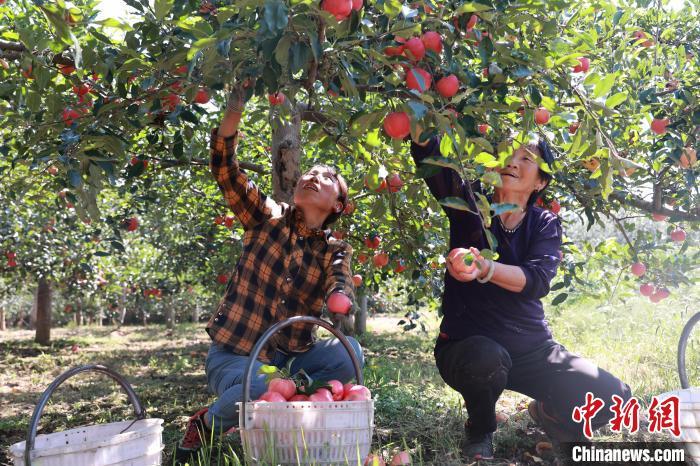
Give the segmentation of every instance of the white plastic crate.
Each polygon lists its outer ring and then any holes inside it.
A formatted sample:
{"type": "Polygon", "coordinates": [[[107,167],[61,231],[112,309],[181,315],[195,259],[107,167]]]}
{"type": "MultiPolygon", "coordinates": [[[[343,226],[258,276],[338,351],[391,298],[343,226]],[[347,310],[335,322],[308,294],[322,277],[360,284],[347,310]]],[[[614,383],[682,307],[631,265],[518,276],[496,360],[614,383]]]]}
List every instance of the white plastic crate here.
{"type": "Polygon", "coordinates": [[[680,416],[679,425],[682,434],[677,438],[684,443],[686,454],[686,463],[691,465],[700,466],[700,387],[690,387],[692,388],[667,392],[662,394],[658,397],[660,401],[674,395],[679,396],[679,412],[680,416]]]}
{"type": "MultiPolygon", "coordinates": [[[[163,419],[152,418],[135,421],[125,421],[80,427],[61,432],[37,436],[31,457],[33,466],[107,466],[112,465],[135,466],[161,465],[163,419]],[[128,427],[127,431],[120,433],[128,427]]],[[[10,446],[10,450],[15,466],[25,466],[24,457],[26,440],[10,446]]]]}
{"type": "Polygon", "coordinates": [[[30,421],[26,440],[12,445],[9,449],[15,466],[152,466],[161,464],[163,420],[158,418],[145,419],[146,413],[132,387],[121,375],[102,365],[90,364],[72,368],[59,375],[42,394],[35,408],[30,421]],[[77,427],[70,430],[48,434],[37,435],[41,415],[51,396],[58,387],[68,379],[84,372],[97,372],[108,376],[118,383],[125,392],[134,410],[135,420],[77,427]]]}
{"type": "Polygon", "coordinates": [[[259,464],[307,464],[322,465],[354,463],[365,458],[370,450],[374,425],[374,401],[338,401],[336,402],[280,402],[260,403],[250,402],[246,404],[246,420],[240,419],[240,425],[247,427],[240,431],[247,458],[259,464]]]}

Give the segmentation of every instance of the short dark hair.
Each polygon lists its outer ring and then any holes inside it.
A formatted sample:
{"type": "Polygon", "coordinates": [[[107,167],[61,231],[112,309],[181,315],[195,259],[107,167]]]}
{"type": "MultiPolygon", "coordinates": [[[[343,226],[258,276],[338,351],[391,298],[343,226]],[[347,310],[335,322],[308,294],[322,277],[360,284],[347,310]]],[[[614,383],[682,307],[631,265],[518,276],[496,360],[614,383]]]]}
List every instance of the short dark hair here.
{"type": "Polygon", "coordinates": [[[320,167],[326,169],[333,177],[337,181],[339,188],[338,200],[342,203],[342,209],[338,212],[331,212],[324,221],[322,226],[325,228],[332,224],[340,218],[347,205],[348,199],[348,186],[346,181],[342,175],[336,167],[326,164],[321,163],[317,164],[314,164],[309,171],[315,167],[320,167]]]}
{"type": "MultiPolygon", "coordinates": [[[[530,148],[536,149],[539,153],[540,156],[551,170],[554,160],[553,154],[547,142],[544,138],[540,137],[536,145],[534,145],[530,148]]],[[[547,183],[545,185],[541,190],[533,192],[528,199],[527,206],[531,206],[537,202],[538,198],[540,198],[553,179],[552,174],[544,170],[540,167],[538,170],[538,174],[541,179],[547,183]]]]}

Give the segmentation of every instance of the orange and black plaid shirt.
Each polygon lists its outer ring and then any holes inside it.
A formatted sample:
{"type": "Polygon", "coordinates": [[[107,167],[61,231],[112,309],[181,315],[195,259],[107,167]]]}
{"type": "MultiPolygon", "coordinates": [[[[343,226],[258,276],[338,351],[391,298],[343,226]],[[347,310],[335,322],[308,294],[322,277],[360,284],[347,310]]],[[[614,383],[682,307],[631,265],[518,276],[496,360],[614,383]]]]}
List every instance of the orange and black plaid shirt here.
{"type": "MultiPolygon", "coordinates": [[[[352,249],[348,243],[334,239],[329,230],[309,229],[304,225],[302,213],[294,206],[275,201],[261,192],[240,167],[236,156],[238,133],[228,138],[219,137],[215,128],[211,135],[211,156],[210,167],[227,203],[244,227],[243,250],[223,297],[205,329],[214,342],[237,354],[248,355],[264,332],[275,323],[291,316],[302,315],[320,316],[325,302],[330,294],[337,291],[343,292],[354,301],[354,289],[350,264],[352,249]]],[[[283,329],[262,349],[259,359],[270,363],[276,349],[288,352],[304,352],[314,343],[316,326],[297,324],[283,329]]]]}

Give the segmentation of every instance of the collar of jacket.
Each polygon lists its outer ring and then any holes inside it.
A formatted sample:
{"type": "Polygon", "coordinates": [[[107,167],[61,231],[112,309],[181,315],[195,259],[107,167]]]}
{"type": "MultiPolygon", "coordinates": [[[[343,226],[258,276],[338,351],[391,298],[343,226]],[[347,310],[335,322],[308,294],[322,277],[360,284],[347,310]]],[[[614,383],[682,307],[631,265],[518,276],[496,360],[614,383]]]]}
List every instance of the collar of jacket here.
{"type": "Polygon", "coordinates": [[[302,211],[295,207],[294,210],[294,216],[295,228],[299,235],[309,237],[314,237],[327,238],[329,231],[321,228],[309,228],[306,224],[304,220],[304,216],[302,211]]]}

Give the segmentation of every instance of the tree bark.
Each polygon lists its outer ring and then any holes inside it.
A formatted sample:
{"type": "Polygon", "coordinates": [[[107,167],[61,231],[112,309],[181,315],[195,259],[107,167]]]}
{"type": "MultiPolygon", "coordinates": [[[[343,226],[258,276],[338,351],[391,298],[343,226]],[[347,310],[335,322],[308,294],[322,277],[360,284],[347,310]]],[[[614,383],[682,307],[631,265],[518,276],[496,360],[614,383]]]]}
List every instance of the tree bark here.
{"type": "Polygon", "coordinates": [[[77,300],[76,309],[76,325],[78,326],[82,326],[83,324],[83,316],[82,309],[83,305],[82,297],[77,300]]]}
{"type": "Polygon", "coordinates": [[[199,303],[197,302],[192,310],[192,322],[194,323],[198,323],[199,319],[200,310],[199,307],[199,303]]]}
{"type": "Polygon", "coordinates": [[[122,287],[122,292],[120,298],[120,309],[119,326],[123,326],[125,319],[127,310],[126,307],[126,290],[122,287]]]}
{"type": "Polygon", "coordinates": [[[165,314],[166,316],[166,327],[169,329],[173,329],[175,326],[175,319],[174,304],[173,299],[168,299],[166,305],[166,310],[165,314]]]}
{"type": "Polygon", "coordinates": [[[37,313],[38,291],[38,286],[35,290],[34,297],[29,317],[29,327],[31,330],[35,330],[36,328],[37,313]]]}
{"type": "Polygon", "coordinates": [[[271,118],[273,127],[272,140],[272,184],[273,190],[272,197],[277,201],[291,204],[296,183],[301,175],[300,163],[301,159],[301,113],[295,108],[290,120],[283,120],[274,109],[271,118]]]}
{"type": "Polygon", "coordinates": [[[2,331],[6,330],[6,322],[5,311],[4,307],[0,307],[0,331],[2,331]]]}
{"type": "Polygon", "coordinates": [[[36,296],[36,312],[37,316],[36,321],[36,332],[35,341],[42,345],[48,345],[50,342],[51,318],[51,289],[49,281],[44,277],[40,277],[38,284],[36,296]]]}
{"type": "Polygon", "coordinates": [[[360,293],[359,296],[359,305],[357,310],[355,314],[355,325],[354,329],[357,336],[361,335],[366,332],[367,310],[368,297],[367,297],[366,293],[360,293]]]}

